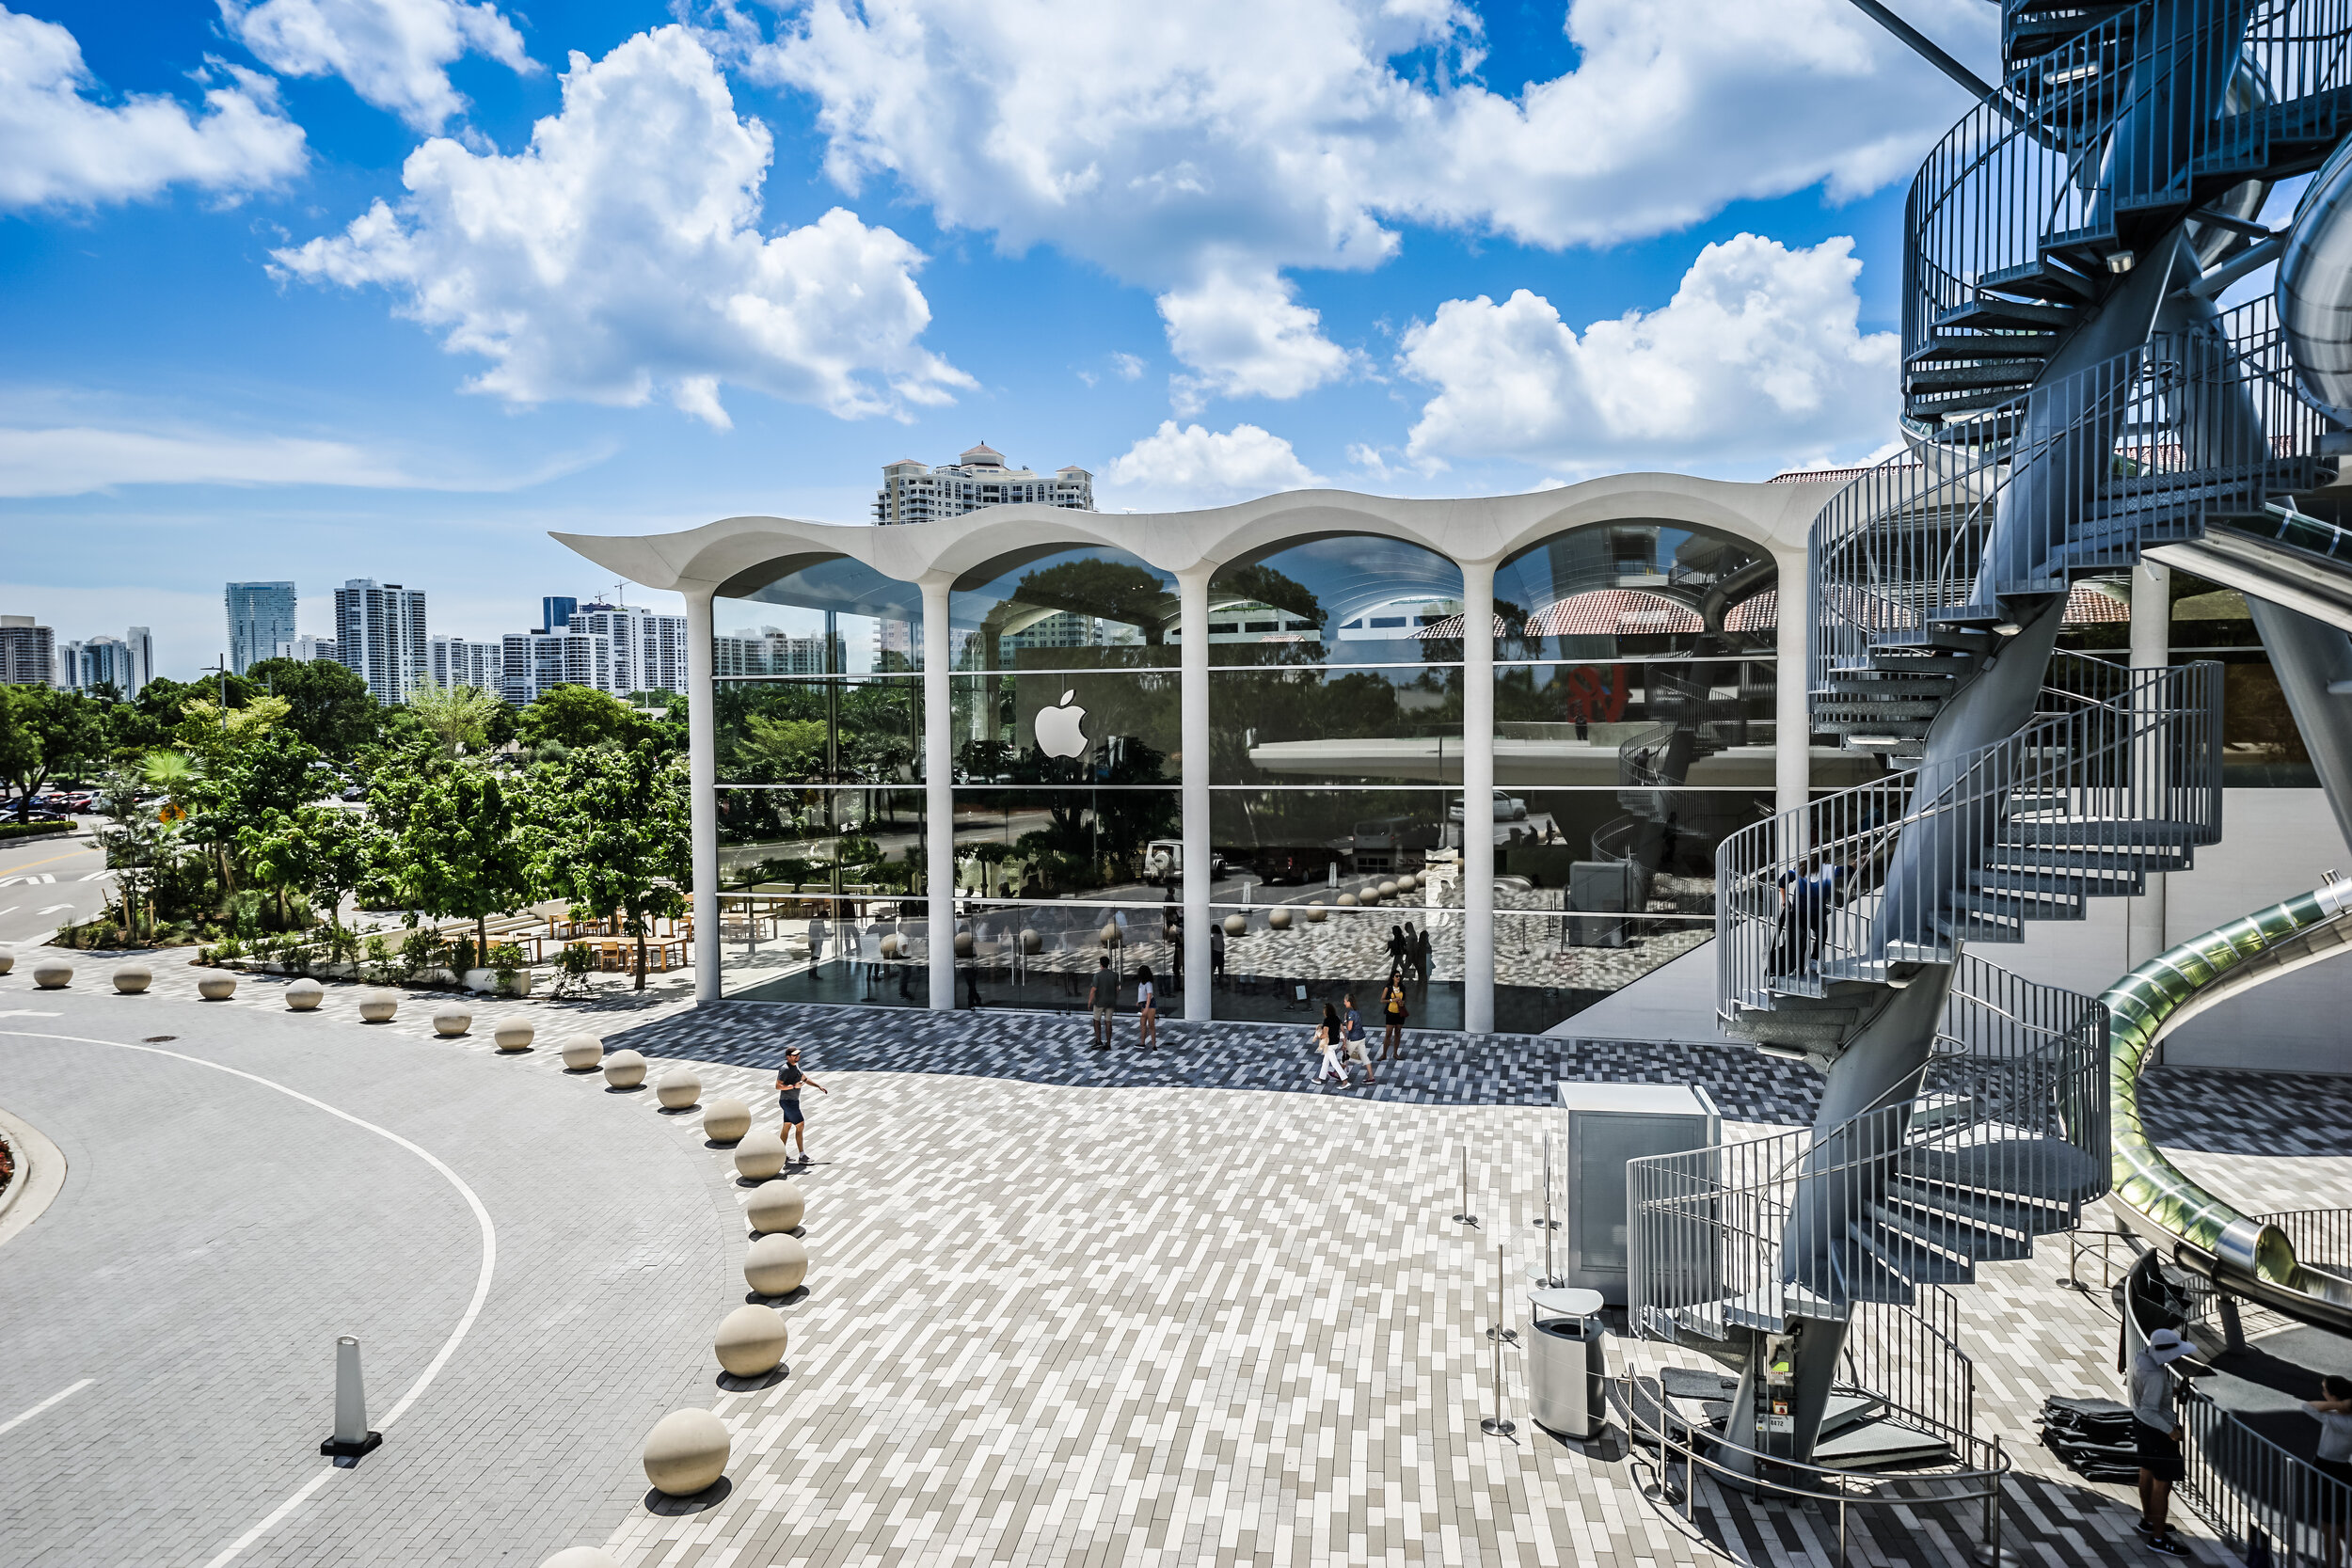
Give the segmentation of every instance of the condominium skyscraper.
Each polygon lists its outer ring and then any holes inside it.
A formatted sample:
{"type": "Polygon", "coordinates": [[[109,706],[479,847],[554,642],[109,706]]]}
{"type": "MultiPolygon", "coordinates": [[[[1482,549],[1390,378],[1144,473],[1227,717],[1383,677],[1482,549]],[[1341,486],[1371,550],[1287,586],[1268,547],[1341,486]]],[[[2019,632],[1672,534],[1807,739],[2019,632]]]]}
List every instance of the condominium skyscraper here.
{"type": "Polygon", "coordinates": [[[111,687],[119,699],[127,700],[135,694],[137,684],[132,645],[122,640],[100,635],[83,641],[64,643],[57,651],[58,684],[69,689],[90,693],[103,685],[111,687]]]}
{"type": "Polygon", "coordinates": [[[612,606],[593,603],[570,614],[567,630],[606,636],[612,643],[612,689],[617,694],[660,690],[681,693],[687,689],[687,622],[684,616],[659,614],[642,607],[612,606]]]}
{"type": "Polygon", "coordinates": [[[0,614],[0,685],[48,686],[57,684],[55,634],[51,627],[38,626],[31,615],[0,614]]]}
{"type": "Polygon", "coordinates": [[[1003,455],[982,443],[961,453],[957,463],[934,468],[912,458],[886,465],[874,510],[876,523],[889,525],[919,522],[960,515],[991,505],[1030,503],[1079,510],[1094,510],[1090,473],[1072,465],[1045,477],[1028,469],[1009,470],[1003,455]]]}
{"type": "Polygon", "coordinates": [[[295,638],[296,593],[292,581],[229,582],[225,594],[229,640],[229,659],[230,672],[242,675],[253,664],[274,657],[279,643],[295,638]]]}
{"type": "Polygon", "coordinates": [[[155,675],[153,645],[151,628],[144,626],[132,626],[127,628],[125,642],[129,650],[131,683],[124,693],[133,698],[155,675]]]}
{"type": "Polygon", "coordinates": [[[430,638],[429,664],[433,682],[442,688],[471,686],[496,695],[502,690],[503,646],[501,642],[473,641],[453,635],[436,635],[430,638]]]}
{"type": "Polygon", "coordinates": [[[302,662],[337,662],[337,644],[334,639],[318,637],[310,634],[302,634],[289,641],[279,643],[273,657],[302,662]]]}
{"type": "MultiPolygon", "coordinates": [[[[351,579],[335,592],[336,659],[360,675],[380,704],[400,704],[430,675],[425,592],[367,579],[351,579]]],[[[290,641],[295,636],[290,624],[284,637],[290,641]]]]}
{"type": "Polygon", "coordinates": [[[508,705],[523,707],[555,686],[577,685],[609,692],[614,690],[612,640],[602,634],[584,631],[564,630],[508,634],[501,641],[501,694],[508,705]]]}
{"type": "Polygon", "coordinates": [[[579,608],[577,597],[549,595],[542,599],[543,613],[540,630],[545,633],[568,629],[570,618],[579,608]]]}

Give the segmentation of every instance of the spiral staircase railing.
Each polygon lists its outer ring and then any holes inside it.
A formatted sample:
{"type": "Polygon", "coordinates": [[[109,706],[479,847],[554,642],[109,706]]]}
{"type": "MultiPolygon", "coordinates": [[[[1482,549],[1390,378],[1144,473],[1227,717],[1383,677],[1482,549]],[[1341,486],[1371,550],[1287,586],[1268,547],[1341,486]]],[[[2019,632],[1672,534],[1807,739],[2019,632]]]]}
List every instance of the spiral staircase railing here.
{"type": "MultiPolygon", "coordinates": [[[[2207,663],[2145,671],[2051,653],[2059,597],[2083,575],[2126,570],[2145,549],[2233,528],[2333,556],[2344,532],[2286,501],[2327,479],[2328,420],[2300,396],[2287,341],[2267,297],[2217,314],[2188,283],[2217,293],[2273,236],[2255,219],[2273,181],[2320,166],[2352,124],[2352,0],[2151,0],[2120,8],[2006,0],[2004,79],[1926,157],[1910,193],[1903,313],[1906,451],[1843,488],[1819,516],[1808,546],[1810,702],[1814,729],[1904,769],[1733,832],[1717,851],[1718,1006],[1728,1033],[1819,1064],[1868,1108],[1796,1132],[1635,1163],[1628,1169],[1633,1329],[1745,1368],[1738,1409],[1750,1415],[1768,1347],[1807,1322],[1833,1324],[1838,1379],[1947,1443],[1947,1470],[1996,1496],[1998,1464],[1972,1435],[1972,1370],[1951,1333],[1950,1294],[1983,1260],[2023,1258],[2108,1187],[2111,1137],[2103,1003],[2006,974],[1972,949],[2021,940],[2033,920],[2081,918],[2088,898],[2138,894],[2152,874],[2186,867],[2221,830],[2220,667],[2207,663]],[[2047,665],[2038,681],[1991,676],[2012,645],[2047,665]]],[[[1788,1444],[1726,1429],[1713,1438],[1728,1477],[1801,1476],[1840,1492],[1802,1432],[1788,1444]]]]}

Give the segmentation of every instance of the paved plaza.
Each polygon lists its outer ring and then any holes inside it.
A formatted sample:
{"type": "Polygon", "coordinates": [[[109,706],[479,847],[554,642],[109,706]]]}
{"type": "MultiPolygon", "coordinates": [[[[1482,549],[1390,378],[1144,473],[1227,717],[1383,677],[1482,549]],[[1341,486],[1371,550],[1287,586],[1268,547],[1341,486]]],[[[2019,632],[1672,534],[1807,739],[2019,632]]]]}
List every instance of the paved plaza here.
{"type": "MultiPolygon", "coordinates": [[[[193,970],[160,959],[151,995],[101,992],[106,962],[86,957],[72,990],[35,991],[23,965],[0,982],[0,1107],[56,1141],[70,1170],[53,1203],[0,1251],[0,1560],[10,1564],[535,1562],[564,1545],[597,1544],[633,1564],[1525,1562],[1529,1564],[1835,1563],[1835,1516],[1748,1503],[1703,1484],[1692,1521],[1648,1502],[1644,1450],[1557,1441],[1529,1424],[1520,1351],[1502,1354],[1515,1441],[1484,1435],[1497,1262],[1516,1276],[1540,1248],[1540,1142],[1560,1077],[1704,1083],[1739,1137],[1807,1118],[1813,1075],[1738,1050],[1421,1035],[1375,1089],[1314,1089],[1300,1029],[1170,1026],[1159,1052],[1090,1050],[1083,1020],[689,1004],[681,991],[478,1005],[471,1035],[435,1039],[422,996],[382,1027],[358,1022],[356,988],[333,987],[317,1015],[286,1012],[276,980],[247,975],[231,1002],[195,1001],[193,970]],[[783,1378],[722,1387],[708,1336],[744,1294],[742,1186],[693,1116],[564,1070],[548,1044],[583,1027],[658,1059],[697,1063],[706,1096],[739,1094],[772,1124],[769,1071],[791,1043],[831,1094],[811,1094],[807,1292],[782,1304],[793,1338],[783,1378]],[[660,1413],[691,1404],[716,1410],[734,1438],[724,1491],[650,1508],[637,1449],[660,1413]],[[359,1335],[383,1449],[348,1471],[326,1466],[334,1335],[359,1335]],[[509,1014],[531,1016],[542,1049],[501,1059],[487,1031],[509,1014]],[[1451,1223],[1467,1147],[1478,1227],[1451,1223]]],[[[2112,1395],[2116,1325],[2104,1293],[2060,1288],[2069,1247],[2058,1237],[1959,1291],[1981,1431],[2001,1433],[2014,1461],[2004,1544],[2029,1563],[2139,1562],[2121,1489],[2082,1483],[2036,1443],[2032,1417],[2046,1393],[2112,1395]]],[[[2352,1088],[2336,1080],[2161,1071],[2151,1080],[2152,1123],[2191,1170],[2254,1207],[2343,1205],[2352,1185],[2352,1088]]],[[[1977,1521],[1928,1512],[1851,1516],[1851,1561],[1933,1564],[1965,1561],[1977,1521]]],[[[2228,1560],[2192,1526],[2199,1560],[2228,1560]]]]}

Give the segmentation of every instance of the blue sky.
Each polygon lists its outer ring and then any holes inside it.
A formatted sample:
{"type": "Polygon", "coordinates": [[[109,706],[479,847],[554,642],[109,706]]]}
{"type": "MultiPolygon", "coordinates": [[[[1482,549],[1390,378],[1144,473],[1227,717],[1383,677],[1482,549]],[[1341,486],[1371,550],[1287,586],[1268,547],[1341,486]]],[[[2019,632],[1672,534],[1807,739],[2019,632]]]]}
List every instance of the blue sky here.
{"type": "MultiPolygon", "coordinates": [[[[441,0],[278,0],[221,5],[0,3],[0,611],[36,613],[69,639],[152,625],[164,673],[184,675],[221,651],[223,580],[292,577],[318,632],[332,586],[356,576],[427,588],[434,629],[487,638],[532,624],[542,593],[593,594],[600,576],[545,531],[651,531],[751,512],[862,522],[884,461],[944,461],[983,438],[1019,463],[1089,467],[1104,506],[1209,505],[1303,483],[1419,495],[1498,494],[1631,467],[1749,477],[1880,452],[1892,437],[1902,193],[1917,159],[1966,104],[1841,0],[1200,1],[963,0],[508,7],[441,0]]],[[[1907,17],[1988,72],[1997,13],[1976,0],[1909,0],[1907,17]]]]}

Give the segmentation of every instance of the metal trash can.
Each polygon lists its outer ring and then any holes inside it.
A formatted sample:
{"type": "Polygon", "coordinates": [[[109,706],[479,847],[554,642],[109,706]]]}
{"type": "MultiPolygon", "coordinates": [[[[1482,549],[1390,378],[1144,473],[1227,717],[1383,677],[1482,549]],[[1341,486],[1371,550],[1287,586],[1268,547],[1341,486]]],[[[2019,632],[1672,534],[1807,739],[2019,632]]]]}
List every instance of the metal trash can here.
{"type": "Polygon", "coordinates": [[[1584,1289],[1538,1287],[1530,1291],[1532,1329],[1528,1343],[1530,1386],[1534,1420],[1546,1430],[1565,1439],[1587,1440],[1598,1435],[1606,1424],[1604,1302],[1598,1291],[1584,1289]]]}

